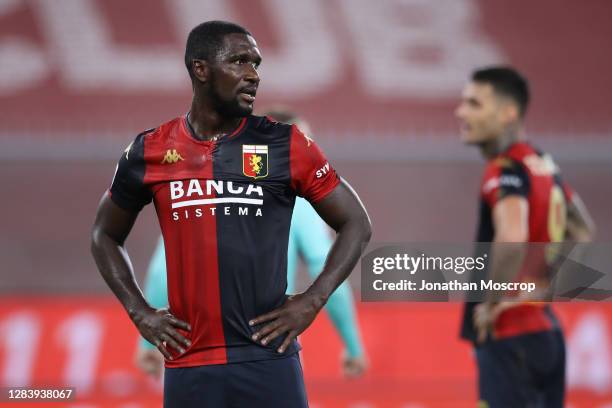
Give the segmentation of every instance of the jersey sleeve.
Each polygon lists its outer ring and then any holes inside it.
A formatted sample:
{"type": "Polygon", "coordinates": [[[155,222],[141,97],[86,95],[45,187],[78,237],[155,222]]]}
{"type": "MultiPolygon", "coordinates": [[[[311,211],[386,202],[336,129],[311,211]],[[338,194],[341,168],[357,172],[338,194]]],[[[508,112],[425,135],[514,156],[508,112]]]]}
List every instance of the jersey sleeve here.
{"type": "Polygon", "coordinates": [[[325,197],[339,184],[340,180],[335,170],[331,165],[315,142],[307,136],[302,133],[295,125],[292,125],[290,139],[290,153],[291,185],[298,195],[305,198],[310,202],[315,203],[321,200],[325,197]]]}
{"type": "Polygon", "coordinates": [[[508,196],[521,196],[527,198],[529,194],[530,187],[529,176],[526,169],[519,163],[505,159],[493,162],[486,169],[482,185],[481,193],[485,201],[492,208],[499,201],[508,196]]]}
{"type": "Polygon", "coordinates": [[[145,133],[138,136],[126,149],[120,159],[115,172],[109,191],[110,196],[114,203],[124,209],[134,211],[139,211],[146,205],[152,201],[152,194],[150,190],[144,183],[145,168],[144,149],[144,139],[145,133]]]}

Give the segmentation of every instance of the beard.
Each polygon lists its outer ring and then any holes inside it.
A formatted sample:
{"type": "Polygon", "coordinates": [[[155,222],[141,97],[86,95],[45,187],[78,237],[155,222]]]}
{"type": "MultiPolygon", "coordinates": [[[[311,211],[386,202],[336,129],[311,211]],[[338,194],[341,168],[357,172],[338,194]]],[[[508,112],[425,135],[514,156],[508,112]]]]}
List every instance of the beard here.
{"type": "Polygon", "coordinates": [[[236,94],[233,98],[224,98],[217,92],[213,89],[211,89],[210,96],[213,106],[217,112],[221,115],[225,117],[243,117],[247,116],[251,114],[253,110],[253,105],[245,105],[241,104],[236,94]]]}

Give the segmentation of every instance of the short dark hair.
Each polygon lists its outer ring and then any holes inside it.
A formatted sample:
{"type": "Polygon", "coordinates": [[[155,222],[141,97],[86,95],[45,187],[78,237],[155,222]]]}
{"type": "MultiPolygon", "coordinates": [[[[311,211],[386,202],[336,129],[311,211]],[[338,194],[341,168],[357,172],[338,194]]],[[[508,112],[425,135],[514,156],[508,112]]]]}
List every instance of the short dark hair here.
{"type": "Polygon", "coordinates": [[[192,29],[187,38],[185,54],[185,64],[191,78],[194,79],[192,71],[192,60],[197,59],[209,61],[214,58],[222,46],[222,42],[225,35],[236,33],[252,36],[250,32],[240,25],[231,22],[215,20],[202,23],[192,29]]]}
{"type": "Polygon", "coordinates": [[[513,68],[505,66],[492,66],[476,70],[472,75],[473,82],[487,83],[491,85],[496,93],[512,98],[517,104],[522,118],[526,113],[530,97],[529,84],[526,78],[513,68]]]}

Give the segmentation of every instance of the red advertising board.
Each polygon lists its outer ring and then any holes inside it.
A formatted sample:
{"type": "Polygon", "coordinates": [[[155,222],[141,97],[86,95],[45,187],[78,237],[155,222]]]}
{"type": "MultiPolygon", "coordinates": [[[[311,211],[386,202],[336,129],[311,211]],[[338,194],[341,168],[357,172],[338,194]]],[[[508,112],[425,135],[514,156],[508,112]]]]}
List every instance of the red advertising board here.
{"type": "MultiPolygon", "coordinates": [[[[309,398],[314,408],[393,408],[474,407],[476,399],[475,370],[470,347],[457,339],[461,308],[460,304],[360,304],[357,310],[371,368],[362,379],[348,380],[342,377],[339,364],[341,345],[326,316],[322,314],[301,338],[304,348],[302,356],[309,398]]],[[[0,300],[0,385],[4,387],[16,386],[41,387],[75,387],[76,399],[65,403],[44,403],[43,407],[60,406],[99,408],[155,407],[161,404],[162,384],[145,376],[134,367],[134,354],[137,342],[137,332],[117,302],[110,297],[13,297],[0,300]]],[[[556,308],[564,325],[568,348],[568,366],[569,408],[603,408],[612,403],[612,305],[604,303],[598,304],[558,304],[556,308]]],[[[0,406],[10,406],[5,397],[0,406]]]]}

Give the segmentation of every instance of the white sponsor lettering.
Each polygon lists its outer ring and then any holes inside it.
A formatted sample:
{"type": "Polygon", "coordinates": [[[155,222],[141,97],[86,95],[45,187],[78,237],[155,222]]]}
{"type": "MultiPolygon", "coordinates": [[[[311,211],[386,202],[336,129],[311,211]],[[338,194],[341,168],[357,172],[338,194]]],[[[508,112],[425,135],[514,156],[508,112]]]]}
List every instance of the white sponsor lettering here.
{"type": "Polygon", "coordinates": [[[221,181],[210,180],[206,180],[206,189],[207,195],[211,195],[212,193],[213,188],[215,192],[217,194],[223,194],[223,182],[221,181]]]}
{"type": "MultiPolygon", "coordinates": [[[[212,217],[216,215],[217,204],[243,204],[240,206],[223,206],[219,213],[224,216],[236,213],[240,216],[249,215],[249,207],[244,204],[260,206],[264,204],[262,187],[254,184],[242,185],[230,181],[189,179],[191,180],[169,182],[171,205],[172,210],[182,208],[182,211],[172,211],[171,217],[175,221],[192,218],[202,218],[208,211],[212,217]],[[190,209],[192,207],[199,207],[202,206],[209,206],[208,210],[200,208],[190,209]]],[[[254,216],[263,216],[262,210],[258,209],[254,216]]]]}
{"type": "Polygon", "coordinates": [[[243,192],[244,188],[241,186],[234,188],[233,184],[234,183],[230,181],[228,182],[227,183],[227,191],[232,194],[240,194],[243,192]]]}
{"type": "MultiPolygon", "coordinates": [[[[171,200],[174,200],[195,195],[200,197],[205,196],[204,191],[206,189],[206,195],[210,196],[214,193],[219,195],[223,195],[225,183],[221,180],[209,180],[201,181],[197,179],[191,179],[188,183],[187,193],[185,194],[183,181],[171,181],[170,186],[171,200]],[[202,187],[202,184],[204,184],[204,190],[202,187]]],[[[246,196],[256,195],[263,198],[263,190],[261,186],[257,185],[249,184],[246,189],[246,196]]],[[[244,190],[244,186],[236,186],[231,182],[227,182],[227,193],[234,194],[241,194],[244,190]]]]}
{"type": "Polygon", "coordinates": [[[172,203],[172,209],[180,208],[184,207],[204,205],[214,204],[229,203],[237,203],[246,204],[263,205],[263,199],[254,199],[234,197],[227,197],[223,198],[200,199],[196,200],[189,200],[172,203]]]}
{"type": "Polygon", "coordinates": [[[499,185],[505,187],[513,187],[518,188],[522,186],[523,184],[522,180],[518,176],[514,175],[502,175],[500,178],[499,185]]]}
{"type": "Polygon", "coordinates": [[[196,194],[200,196],[204,195],[199,182],[195,179],[191,179],[189,183],[189,187],[186,196],[189,197],[194,194],[196,194]]]}
{"type": "Polygon", "coordinates": [[[330,168],[329,162],[326,162],[324,166],[318,170],[316,172],[316,178],[320,178],[327,174],[329,172],[330,168]]]}
{"type": "Polygon", "coordinates": [[[523,185],[523,181],[518,176],[514,175],[502,175],[502,176],[489,179],[483,186],[482,189],[483,194],[487,194],[496,188],[501,187],[510,187],[519,188],[523,185]]]}
{"type": "Polygon", "coordinates": [[[250,195],[254,193],[257,193],[257,195],[262,196],[263,196],[263,191],[261,186],[256,186],[252,184],[249,184],[247,188],[247,190],[246,195],[250,195]]]}
{"type": "MultiPolygon", "coordinates": [[[[201,218],[207,215],[213,216],[217,215],[216,211],[217,207],[210,207],[207,209],[201,208],[191,209],[187,207],[179,211],[173,211],[171,214],[173,221],[178,221],[182,219],[187,220],[191,218],[201,218]]],[[[222,215],[227,216],[236,214],[239,216],[249,216],[249,207],[243,207],[223,206],[220,210],[222,215]]],[[[261,208],[258,208],[255,213],[255,217],[262,217],[263,213],[261,208]]]]}
{"type": "Polygon", "coordinates": [[[180,198],[184,195],[184,191],[182,187],[184,182],[180,181],[171,181],[170,184],[171,200],[179,199],[180,198]]]}

